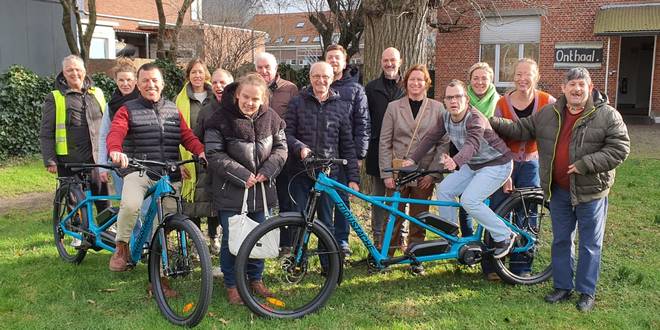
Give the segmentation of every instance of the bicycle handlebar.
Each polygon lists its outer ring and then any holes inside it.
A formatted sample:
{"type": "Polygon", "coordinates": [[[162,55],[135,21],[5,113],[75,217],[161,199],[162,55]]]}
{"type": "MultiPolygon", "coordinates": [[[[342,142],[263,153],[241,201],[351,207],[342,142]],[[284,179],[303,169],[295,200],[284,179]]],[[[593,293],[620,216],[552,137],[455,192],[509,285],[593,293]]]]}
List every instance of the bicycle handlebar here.
{"type": "Polygon", "coordinates": [[[303,159],[303,164],[307,165],[305,166],[312,165],[328,165],[332,164],[339,165],[347,165],[348,163],[347,159],[331,158],[326,159],[322,158],[318,158],[313,155],[311,155],[303,159]]]}

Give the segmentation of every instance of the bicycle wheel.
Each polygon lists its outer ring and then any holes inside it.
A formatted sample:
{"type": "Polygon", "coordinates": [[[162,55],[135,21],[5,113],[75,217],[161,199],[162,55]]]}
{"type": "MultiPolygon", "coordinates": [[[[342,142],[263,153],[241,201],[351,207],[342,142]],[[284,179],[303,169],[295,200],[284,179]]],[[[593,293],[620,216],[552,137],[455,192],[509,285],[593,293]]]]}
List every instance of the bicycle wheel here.
{"type": "Polygon", "coordinates": [[[151,283],[150,287],[160,310],[167,320],[176,325],[193,327],[203,319],[208,309],[212,293],[211,259],[206,244],[200,231],[188,218],[182,215],[174,215],[166,219],[164,227],[165,238],[164,243],[159,237],[158,232],[152,239],[149,258],[149,276],[151,283]]]}
{"type": "MultiPolygon", "coordinates": [[[[519,253],[512,252],[503,258],[492,260],[496,273],[508,284],[522,284],[527,285],[540,283],[548,279],[551,275],[551,246],[553,240],[549,207],[549,202],[544,200],[541,192],[533,192],[529,193],[520,193],[503,203],[496,212],[502,218],[506,219],[520,230],[535,238],[534,244],[528,251],[519,253]]],[[[525,246],[528,241],[525,237],[520,236],[513,248],[525,246]]]]}
{"type": "Polygon", "coordinates": [[[330,232],[320,222],[315,221],[309,229],[302,216],[276,216],[255,228],[246,238],[242,244],[236,259],[236,278],[238,290],[243,301],[251,311],[263,317],[292,319],[302,317],[319,309],[324,305],[338,284],[340,273],[340,251],[330,232]],[[291,252],[276,258],[258,259],[250,259],[249,255],[254,247],[261,244],[260,241],[268,232],[288,230],[291,240],[291,252]],[[263,263],[262,281],[272,294],[266,297],[260,295],[251,288],[252,280],[258,280],[258,273],[253,270],[258,269],[259,263],[263,263]]]}
{"type": "MultiPolygon", "coordinates": [[[[62,221],[71,211],[81,197],[66,186],[64,186],[57,189],[53,205],[53,224],[54,242],[61,259],[67,262],[79,264],[84,258],[87,252],[87,249],[82,248],[82,242],[72,236],[66,234],[60,225],[62,221]]],[[[76,232],[84,231],[88,226],[86,210],[84,207],[78,210],[70,220],[65,223],[65,229],[76,232]]]]}

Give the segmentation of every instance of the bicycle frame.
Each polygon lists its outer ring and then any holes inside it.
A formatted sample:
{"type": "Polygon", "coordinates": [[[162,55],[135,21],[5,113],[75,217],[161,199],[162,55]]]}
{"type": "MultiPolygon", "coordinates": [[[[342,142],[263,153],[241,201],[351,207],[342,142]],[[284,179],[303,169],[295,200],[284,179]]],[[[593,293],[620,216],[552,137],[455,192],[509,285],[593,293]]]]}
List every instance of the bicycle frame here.
{"type": "MultiPolygon", "coordinates": [[[[449,201],[441,201],[400,198],[400,191],[395,191],[392,197],[380,196],[372,196],[361,193],[350,188],[329,177],[322,171],[318,174],[314,189],[317,191],[326,193],[346,218],[355,232],[374,259],[377,265],[392,264],[408,264],[414,262],[421,262],[454,259],[459,257],[460,248],[470,242],[481,242],[484,229],[479,223],[474,235],[466,237],[459,237],[448,234],[436,228],[426,224],[398,209],[399,203],[425,205],[460,207],[460,203],[449,201]],[[399,258],[394,262],[386,263],[393,259],[389,258],[388,253],[396,215],[438,235],[449,242],[451,248],[448,252],[432,255],[415,257],[413,261],[411,258],[399,258]],[[389,214],[381,251],[377,250],[373,243],[353,214],[340,197],[338,190],[361,199],[372,205],[387,210],[389,214]],[[391,207],[384,203],[392,203],[391,207]]],[[[509,228],[528,239],[526,245],[513,249],[513,252],[519,253],[529,250],[535,242],[535,238],[517,228],[504,219],[498,216],[509,228]]]]}
{"type": "MultiPolygon", "coordinates": [[[[92,209],[95,201],[121,201],[121,195],[111,195],[93,196],[88,186],[84,189],[85,197],[82,201],[78,201],[75,207],[64,217],[60,223],[60,227],[64,233],[83,241],[85,240],[82,234],[67,229],[66,223],[71,221],[76,214],[84,207],[87,215],[88,227],[87,231],[95,236],[94,245],[114,253],[116,248],[107,244],[101,239],[103,233],[118,220],[118,215],[113,215],[107,222],[100,226],[97,225],[93,215],[92,209]]],[[[147,190],[145,197],[152,196],[146,216],[144,218],[144,222],[137,236],[132,236],[130,246],[131,262],[135,264],[141,259],[144,244],[151,235],[154,219],[157,217],[159,225],[163,220],[163,216],[162,207],[159,207],[162,197],[167,197],[174,191],[172,187],[169,183],[169,176],[165,175],[158,180],[154,185],[147,190]]],[[[164,262],[167,262],[167,256],[165,252],[162,257],[164,262]]],[[[164,235],[161,236],[161,242],[164,242],[164,235]]]]}

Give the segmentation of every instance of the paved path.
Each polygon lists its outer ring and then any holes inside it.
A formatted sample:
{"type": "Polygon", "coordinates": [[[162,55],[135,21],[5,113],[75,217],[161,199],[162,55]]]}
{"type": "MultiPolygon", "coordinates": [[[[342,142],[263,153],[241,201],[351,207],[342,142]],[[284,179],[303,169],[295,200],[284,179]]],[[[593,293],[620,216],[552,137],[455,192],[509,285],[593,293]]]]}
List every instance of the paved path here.
{"type": "Polygon", "coordinates": [[[0,199],[0,215],[8,212],[11,210],[17,211],[28,210],[37,211],[49,209],[52,205],[53,197],[53,192],[43,192],[39,193],[28,193],[15,198],[0,199]]]}

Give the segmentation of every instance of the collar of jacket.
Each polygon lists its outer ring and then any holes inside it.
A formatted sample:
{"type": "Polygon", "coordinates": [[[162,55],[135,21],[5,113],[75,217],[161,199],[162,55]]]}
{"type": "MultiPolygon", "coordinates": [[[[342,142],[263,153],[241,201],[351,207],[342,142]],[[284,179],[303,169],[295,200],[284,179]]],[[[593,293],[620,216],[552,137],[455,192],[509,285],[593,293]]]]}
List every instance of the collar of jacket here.
{"type": "MultiPolygon", "coordinates": [[[[301,91],[300,94],[304,97],[312,99],[317,102],[319,102],[315,95],[311,86],[308,86],[301,91]]],[[[329,90],[329,95],[328,97],[324,102],[334,101],[332,100],[340,99],[340,97],[337,91],[331,87],[329,90]]]]}
{"type": "Polygon", "coordinates": [[[164,97],[160,96],[162,97],[156,102],[152,102],[151,100],[148,100],[141,95],[137,98],[137,99],[140,104],[146,108],[153,109],[160,109],[166,101],[164,97]]]}
{"type": "MultiPolygon", "coordinates": [[[[591,114],[595,110],[594,93],[588,97],[588,98],[583,110],[581,114],[580,113],[580,118],[584,118],[587,115],[591,114]]],[[[562,117],[565,115],[563,109],[566,108],[567,102],[566,96],[562,94],[557,100],[555,104],[555,108],[562,117]]],[[[600,106],[604,103],[602,98],[600,97],[600,93],[594,90],[594,92],[598,93],[596,101],[598,106],[600,106]]]]}
{"type": "Polygon", "coordinates": [[[342,77],[338,80],[332,82],[331,86],[335,86],[347,84],[352,82],[359,83],[359,70],[357,67],[347,66],[342,72],[342,77]]]}
{"type": "Polygon", "coordinates": [[[279,74],[276,74],[275,78],[272,80],[268,86],[268,90],[269,89],[271,93],[273,93],[278,89],[279,85],[278,85],[280,78],[279,74]]]}
{"type": "MultiPolygon", "coordinates": [[[[198,100],[194,98],[194,93],[192,85],[190,82],[186,82],[185,85],[186,95],[189,99],[194,100],[198,100]]],[[[215,98],[215,95],[213,91],[212,87],[208,82],[204,82],[204,89],[207,93],[207,100],[211,97],[215,98]]]]}

